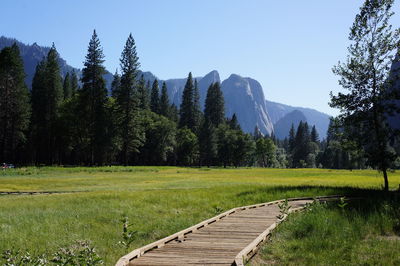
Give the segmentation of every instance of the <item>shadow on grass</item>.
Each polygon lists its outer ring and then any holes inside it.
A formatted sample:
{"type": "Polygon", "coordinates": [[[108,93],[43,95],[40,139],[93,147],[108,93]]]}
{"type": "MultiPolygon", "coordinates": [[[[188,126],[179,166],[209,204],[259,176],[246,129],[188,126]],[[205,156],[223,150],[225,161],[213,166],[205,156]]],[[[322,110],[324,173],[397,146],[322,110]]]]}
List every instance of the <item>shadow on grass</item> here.
{"type": "MultiPolygon", "coordinates": [[[[274,198],[279,199],[298,197],[308,197],[321,196],[338,195],[343,196],[348,199],[354,198],[348,206],[348,211],[355,211],[361,214],[368,215],[369,212],[375,212],[382,209],[385,204],[392,206],[400,210],[400,192],[396,191],[387,192],[380,190],[349,187],[337,187],[315,186],[276,186],[274,187],[264,187],[238,193],[236,196],[240,199],[246,199],[263,195],[270,195],[274,198]]],[[[335,202],[328,205],[331,205],[336,208],[338,204],[335,202]]],[[[400,211],[399,212],[399,218],[400,216],[400,211]]]]}

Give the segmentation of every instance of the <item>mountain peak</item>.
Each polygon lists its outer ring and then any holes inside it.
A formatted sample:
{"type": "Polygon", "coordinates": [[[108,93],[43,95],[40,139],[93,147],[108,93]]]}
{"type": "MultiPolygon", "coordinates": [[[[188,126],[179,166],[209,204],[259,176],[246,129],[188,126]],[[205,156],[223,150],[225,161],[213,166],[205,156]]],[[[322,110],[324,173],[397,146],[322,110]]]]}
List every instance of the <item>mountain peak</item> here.
{"type": "Polygon", "coordinates": [[[203,80],[203,79],[209,81],[207,80],[212,80],[212,82],[220,82],[220,77],[218,71],[214,70],[210,72],[200,79],[200,81],[203,80]]]}
{"type": "Polygon", "coordinates": [[[228,80],[232,80],[243,79],[240,75],[236,74],[231,74],[228,78],[228,80]]]}

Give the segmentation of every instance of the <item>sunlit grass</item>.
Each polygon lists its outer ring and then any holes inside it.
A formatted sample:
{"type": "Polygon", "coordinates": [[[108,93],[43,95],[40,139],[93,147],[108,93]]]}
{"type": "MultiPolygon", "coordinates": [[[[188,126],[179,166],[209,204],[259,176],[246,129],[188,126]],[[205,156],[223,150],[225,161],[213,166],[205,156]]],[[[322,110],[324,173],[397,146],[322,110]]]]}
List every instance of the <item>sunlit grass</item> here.
{"type": "Polygon", "coordinates": [[[349,201],[347,206],[343,209],[339,208],[337,203],[315,205],[311,210],[293,215],[274,232],[271,241],[263,246],[258,256],[248,264],[253,265],[275,264],[280,265],[400,265],[400,251],[400,202],[399,195],[394,195],[390,197],[378,195],[372,199],[365,199],[349,201]]]}
{"type": "MultiPolygon", "coordinates": [[[[0,251],[11,247],[39,252],[52,252],[59,247],[69,245],[76,239],[91,240],[108,265],[112,265],[126,250],[117,244],[121,237],[122,227],[121,218],[127,215],[138,235],[131,248],[135,248],[173,233],[214,215],[216,209],[229,209],[234,207],[289,197],[337,194],[354,192],[352,188],[381,189],[382,177],[375,171],[354,171],[310,169],[262,169],[258,168],[222,169],[162,167],[137,167],[59,168],[53,167],[35,168],[29,168],[0,171],[0,191],[63,191],[72,193],[44,195],[18,195],[0,196],[0,251]]],[[[398,187],[400,177],[398,173],[390,174],[392,188],[398,187]]]]}

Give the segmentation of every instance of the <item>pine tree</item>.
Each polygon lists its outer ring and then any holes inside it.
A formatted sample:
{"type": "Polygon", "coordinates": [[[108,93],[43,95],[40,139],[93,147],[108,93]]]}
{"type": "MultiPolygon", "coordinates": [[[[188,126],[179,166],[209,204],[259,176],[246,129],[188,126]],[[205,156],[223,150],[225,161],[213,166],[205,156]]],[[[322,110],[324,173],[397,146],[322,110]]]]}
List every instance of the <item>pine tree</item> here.
{"type": "Polygon", "coordinates": [[[29,101],[29,93],[24,81],[25,76],[22,59],[17,45],[13,43],[13,46],[4,48],[0,53],[0,138],[0,161],[3,162],[7,161],[16,163],[21,160],[20,155],[22,150],[22,146],[26,141],[26,136],[29,123],[30,108],[29,101]]]}
{"type": "Polygon", "coordinates": [[[108,139],[108,126],[107,95],[107,91],[103,75],[105,72],[103,51],[95,29],[89,43],[88,50],[82,73],[82,87],[79,91],[78,100],[78,108],[79,112],[77,116],[78,122],[80,126],[81,136],[81,143],[79,143],[85,162],[91,165],[98,164],[103,164],[106,154],[108,139]]]}
{"type": "Polygon", "coordinates": [[[209,167],[214,164],[217,156],[218,147],[217,146],[217,140],[216,131],[214,126],[212,122],[207,119],[205,119],[200,129],[199,140],[200,152],[200,156],[201,164],[209,167]]]}
{"type": "Polygon", "coordinates": [[[78,78],[76,74],[75,70],[73,70],[71,76],[70,75],[71,85],[71,95],[74,96],[75,96],[77,92],[79,89],[79,85],[78,78]]]}
{"type": "Polygon", "coordinates": [[[195,129],[194,112],[194,87],[192,75],[193,74],[189,73],[183,92],[182,96],[182,100],[180,108],[180,117],[179,126],[182,128],[186,126],[187,127],[192,130],[192,133],[195,129]]]}
{"type": "Polygon", "coordinates": [[[167,87],[165,82],[163,82],[162,87],[160,99],[159,110],[160,108],[160,115],[162,115],[166,117],[170,117],[170,105],[168,96],[167,91],[167,87]]]}
{"type": "Polygon", "coordinates": [[[255,140],[257,140],[263,137],[263,136],[258,126],[259,125],[256,125],[254,131],[253,136],[255,140]]]}
{"type": "Polygon", "coordinates": [[[158,81],[156,78],[153,82],[152,86],[150,104],[150,108],[152,112],[159,114],[160,112],[160,105],[159,90],[159,86],[158,81]]]}
{"type": "Polygon", "coordinates": [[[121,141],[121,154],[120,158],[125,166],[129,163],[133,153],[138,153],[140,147],[143,141],[143,131],[138,122],[138,113],[139,103],[137,97],[138,92],[137,91],[138,84],[137,83],[137,77],[140,65],[138,59],[135,42],[131,34],[130,34],[127,40],[120,59],[121,75],[120,88],[112,93],[116,101],[116,113],[117,127],[119,130],[119,138],[121,141]]]}
{"type": "Polygon", "coordinates": [[[116,71],[113,76],[113,80],[111,84],[111,94],[114,99],[121,89],[121,78],[117,70],[116,71]]]}
{"type": "Polygon", "coordinates": [[[315,126],[315,124],[312,128],[311,133],[311,142],[318,143],[319,143],[319,136],[315,126]]]}
{"type": "Polygon", "coordinates": [[[292,122],[291,128],[289,132],[289,138],[288,142],[289,146],[289,153],[291,154],[293,152],[295,145],[295,138],[296,132],[294,126],[294,125],[292,122]]]}
{"type": "Polygon", "coordinates": [[[63,92],[64,100],[68,99],[72,97],[72,86],[71,77],[69,73],[69,72],[65,75],[63,85],[63,92]]]}
{"type": "Polygon", "coordinates": [[[36,159],[36,163],[52,164],[57,163],[59,151],[58,141],[61,134],[59,126],[60,107],[63,99],[63,87],[59,64],[58,63],[58,54],[54,45],[54,43],[45,60],[44,60],[37,66],[35,75],[32,86],[32,137],[36,159]]]}
{"type": "Polygon", "coordinates": [[[147,110],[150,108],[149,103],[149,85],[146,85],[150,83],[149,82],[146,84],[144,77],[143,73],[139,81],[138,91],[139,105],[139,109],[143,110],[147,110]]]}
{"type": "Polygon", "coordinates": [[[179,122],[179,111],[175,104],[172,104],[170,107],[170,114],[169,118],[172,122],[173,121],[178,124],[179,122]]]}
{"type": "Polygon", "coordinates": [[[198,136],[198,134],[202,119],[202,114],[200,104],[200,95],[198,85],[198,83],[196,79],[194,80],[193,99],[193,129],[192,129],[198,136]]]}
{"type": "Polygon", "coordinates": [[[241,128],[238,122],[238,120],[236,114],[237,113],[234,113],[228,123],[231,129],[236,130],[241,130],[241,128]]]}
{"type": "Polygon", "coordinates": [[[206,98],[205,103],[205,108],[204,113],[205,119],[210,121],[213,125],[213,126],[217,127],[224,122],[225,118],[224,109],[224,100],[222,92],[220,88],[220,86],[219,81],[215,83],[211,84],[208,89],[206,98]]]}

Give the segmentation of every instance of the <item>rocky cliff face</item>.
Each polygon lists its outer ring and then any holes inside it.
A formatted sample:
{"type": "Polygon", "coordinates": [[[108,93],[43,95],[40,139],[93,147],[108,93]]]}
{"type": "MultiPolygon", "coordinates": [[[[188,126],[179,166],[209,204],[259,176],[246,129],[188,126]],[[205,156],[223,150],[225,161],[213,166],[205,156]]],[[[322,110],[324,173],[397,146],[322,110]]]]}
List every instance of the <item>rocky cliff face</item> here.
{"type": "Polygon", "coordinates": [[[261,85],[255,80],[248,78],[244,78],[233,73],[229,78],[223,81],[221,85],[221,89],[224,95],[225,101],[226,116],[230,117],[235,113],[242,128],[246,132],[253,132],[256,125],[262,133],[270,135],[273,131],[273,125],[267,111],[265,103],[265,99],[261,85]]]}

